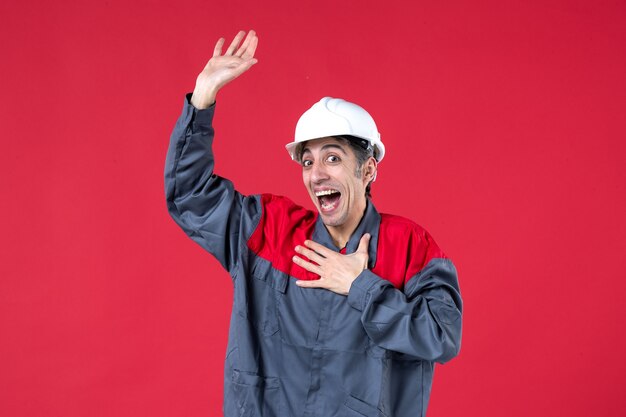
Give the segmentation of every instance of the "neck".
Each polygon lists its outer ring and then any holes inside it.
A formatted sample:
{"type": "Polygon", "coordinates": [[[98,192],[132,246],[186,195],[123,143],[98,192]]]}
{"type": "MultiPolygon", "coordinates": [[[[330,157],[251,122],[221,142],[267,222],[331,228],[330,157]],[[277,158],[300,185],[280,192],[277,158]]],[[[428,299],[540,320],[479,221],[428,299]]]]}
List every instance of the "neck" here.
{"type": "Polygon", "coordinates": [[[362,207],[355,209],[355,213],[358,213],[358,215],[351,216],[345,223],[339,226],[327,226],[327,229],[336,247],[340,249],[344,248],[347,244],[350,238],[356,229],[364,215],[367,207],[367,201],[365,201],[362,207]]]}

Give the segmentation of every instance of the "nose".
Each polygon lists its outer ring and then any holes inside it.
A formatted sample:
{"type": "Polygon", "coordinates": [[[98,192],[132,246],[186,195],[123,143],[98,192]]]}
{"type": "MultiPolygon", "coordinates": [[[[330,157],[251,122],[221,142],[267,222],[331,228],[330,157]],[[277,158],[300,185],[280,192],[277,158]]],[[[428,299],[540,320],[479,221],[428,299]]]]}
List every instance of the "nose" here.
{"type": "Polygon", "coordinates": [[[311,179],[313,183],[319,183],[329,178],[325,165],[316,161],[317,162],[314,162],[311,168],[311,179]]]}

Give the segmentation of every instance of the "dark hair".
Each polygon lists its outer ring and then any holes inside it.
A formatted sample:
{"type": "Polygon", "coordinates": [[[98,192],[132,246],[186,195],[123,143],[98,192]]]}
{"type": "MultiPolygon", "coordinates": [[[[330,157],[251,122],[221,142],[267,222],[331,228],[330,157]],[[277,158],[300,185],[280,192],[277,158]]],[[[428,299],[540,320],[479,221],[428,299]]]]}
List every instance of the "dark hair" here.
{"type": "MultiPolygon", "coordinates": [[[[363,165],[369,158],[374,156],[371,145],[366,148],[361,144],[369,145],[369,142],[365,141],[362,139],[345,135],[343,136],[334,136],[335,139],[348,144],[355,154],[357,164],[355,174],[357,178],[361,178],[361,169],[363,165]]],[[[297,161],[301,162],[305,142],[302,142],[297,145],[295,153],[297,161]]],[[[372,180],[367,185],[365,191],[365,196],[370,199],[372,198],[371,189],[372,180]]]]}

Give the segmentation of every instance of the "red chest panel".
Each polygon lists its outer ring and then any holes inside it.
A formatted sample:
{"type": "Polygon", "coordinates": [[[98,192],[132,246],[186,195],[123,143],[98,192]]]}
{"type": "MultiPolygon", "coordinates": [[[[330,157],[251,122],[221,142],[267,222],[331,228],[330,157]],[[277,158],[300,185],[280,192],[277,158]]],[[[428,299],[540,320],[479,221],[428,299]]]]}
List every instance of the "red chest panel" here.
{"type": "Polygon", "coordinates": [[[379,231],[376,263],[371,272],[389,281],[397,288],[402,289],[404,285],[424,267],[431,259],[446,257],[443,253],[425,230],[410,220],[397,216],[386,214],[381,214],[381,222],[379,231]]]}
{"type": "MultiPolygon", "coordinates": [[[[257,228],[248,241],[248,247],[260,257],[271,262],[274,268],[298,279],[309,280],[319,279],[318,275],[311,273],[293,263],[292,259],[296,254],[294,247],[302,244],[313,235],[318,214],[297,205],[285,198],[266,194],[261,197],[263,212],[257,228]]],[[[410,220],[395,215],[381,214],[380,230],[368,231],[373,235],[378,234],[378,240],[375,265],[371,272],[389,281],[399,290],[432,259],[446,257],[425,230],[410,220]]]]}

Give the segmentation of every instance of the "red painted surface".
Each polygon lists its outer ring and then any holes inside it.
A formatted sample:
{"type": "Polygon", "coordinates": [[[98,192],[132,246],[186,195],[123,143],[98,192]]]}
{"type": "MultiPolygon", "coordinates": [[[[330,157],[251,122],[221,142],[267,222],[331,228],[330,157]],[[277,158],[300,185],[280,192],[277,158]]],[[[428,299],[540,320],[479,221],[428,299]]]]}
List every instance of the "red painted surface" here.
{"type": "Polygon", "coordinates": [[[388,151],[372,191],[377,209],[414,220],[426,228],[457,266],[464,299],[464,338],[460,357],[437,369],[428,416],[618,416],[625,410],[626,292],[626,140],[626,6],[623,1],[403,1],[131,2],[114,1],[8,2],[0,3],[0,105],[2,189],[0,208],[0,415],[13,417],[190,416],[220,415],[222,371],[232,293],[227,273],[178,229],[165,211],[162,174],[169,133],[184,101],[219,36],[232,37],[238,29],[255,28],[259,34],[258,64],[219,95],[216,122],[217,173],[233,179],[241,191],[287,195],[311,209],[298,169],[284,150],[300,114],[325,94],[357,101],[375,117],[388,151]]]}

